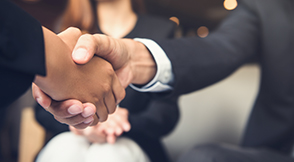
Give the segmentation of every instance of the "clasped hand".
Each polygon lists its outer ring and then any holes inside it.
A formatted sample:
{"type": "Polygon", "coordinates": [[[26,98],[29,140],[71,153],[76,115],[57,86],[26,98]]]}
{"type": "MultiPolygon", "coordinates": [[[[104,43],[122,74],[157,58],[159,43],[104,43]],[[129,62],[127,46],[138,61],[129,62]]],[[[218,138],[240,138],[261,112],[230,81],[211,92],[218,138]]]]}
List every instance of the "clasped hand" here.
{"type": "MultiPolygon", "coordinates": [[[[118,103],[125,97],[125,91],[119,81],[111,64],[100,57],[93,57],[90,61],[83,65],[76,64],[72,61],[71,52],[69,53],[66,51],[73,51],[75,46],[81,35],[81,32],[75,28],[70,28],[59,34],[57,39],[53,36],[53,41],[60,44],[64,43],[64,47],[62,51],[65,55],[69,54],[69,61],[65,63],[59,63],[60,58],[56,58],[46,57],[47,69],[47,77],[37,76],[32,87],[33,89],[33,95],[37,102],[48,111],[54,115],[54,116],[59,122],[68,124],[80,129],[80,128],[84,128],[90,125],[94,125],[107,119],[108,115],[114,112],[118,103]],[[48,66],[48,61],[51,61],[48,66]]],[[[54,46],[45,42],[46,56],[54,46]]],[[[76,49],[76,53],[83,52],[76,49]]]]}
{"type": "MultiPolygon", "coordinates": [[[[71,28],[58,35],[73,52],[70,60],[74,60],[76,64],[75,70],[69,69],[75,75],[65,78],[59,82],[65,83],[58,86],[60,89],[57,88],[58,93],[45,87],[53,83],[33,85],[33,95],[37,102],[48,111],[53,114],[56,119],[61,122],[79,128],[85,128],[90,125],[95,125],[98,123],[98,117],[101,122],[106,120],[108,115],[115,111],[115,105],[119,103],[125,96],[125,92],[123,88],[126,88],[130,83],[143,85],[148,83],[155,75],[157,69],[156,64],[152,56],[144,45],[131,39],[116,39],[101,34],[89,35],[90,34],[81,35],[81,32],[75,28],[71,28]],[[99,116],[92,115],[96,113],[99,116]],[[46,88],[39,87],[42,86],[46,88]]],[[[56,80],[51,79],[52,82],[56,82],[56,80]]],[[[51,86],[56,89],[55,85],[51,86]]],[[[51,72],[48,75],[50,77],[51,72]]]]}

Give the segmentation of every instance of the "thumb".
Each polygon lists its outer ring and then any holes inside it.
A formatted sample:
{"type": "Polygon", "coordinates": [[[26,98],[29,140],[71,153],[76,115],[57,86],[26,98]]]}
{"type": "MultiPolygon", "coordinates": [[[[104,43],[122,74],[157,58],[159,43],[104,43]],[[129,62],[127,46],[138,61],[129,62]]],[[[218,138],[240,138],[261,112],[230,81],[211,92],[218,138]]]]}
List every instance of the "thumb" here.
{"type": "Polygon", "coordinates": [[[83,34],[78,40],[73,50],[72,55],[72,59],[73,59],[75,63],[80,64],[85,64],[90,61],[96,52],[97,45],[96,41],[93,37],[92,35],[88,34],[83,34]]]}

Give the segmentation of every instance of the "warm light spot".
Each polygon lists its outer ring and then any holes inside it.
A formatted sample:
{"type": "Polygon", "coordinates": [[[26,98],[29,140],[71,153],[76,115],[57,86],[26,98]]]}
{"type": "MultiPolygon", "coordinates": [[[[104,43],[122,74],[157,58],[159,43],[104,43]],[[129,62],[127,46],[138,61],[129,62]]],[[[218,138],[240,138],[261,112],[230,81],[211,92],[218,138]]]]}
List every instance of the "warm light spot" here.
{"type": "Polygon", "coordinates": [[[178,18],[176,17],[170,17],[169,19],[174,22],[179,26],[180,22],[178,18]]]}
{"type": "Polygon", "coordinates": [[[238,4],[236,0],[225,0],[223,4],[225,9],[230,10],[232,10],[236,8],[238,4]]]}
{"type": "Polygon", "coordinates": [[[203,38],[207,37],[209,33],[209,29],[207,27],[203,26],[202,26],[198,28],[197,31],[197,35],[202,38],[203,38]]]}

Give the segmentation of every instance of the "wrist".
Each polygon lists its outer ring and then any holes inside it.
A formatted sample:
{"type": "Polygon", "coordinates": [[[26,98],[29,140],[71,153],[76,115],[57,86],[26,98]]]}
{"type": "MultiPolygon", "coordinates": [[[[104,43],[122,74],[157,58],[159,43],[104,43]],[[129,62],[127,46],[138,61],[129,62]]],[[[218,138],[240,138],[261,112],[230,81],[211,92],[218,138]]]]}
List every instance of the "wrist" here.
{"type": "Polygon", "coordinates": [[[146,84],[152,80],[156,74],[157,68],[155,61],[153,57],[150,53],[149,51],[143,43],[136,41],[132,40],[128,40],[132,42],[126,43],[130,58],[131,67],[133,75],[133,77],[131,81],[132,84],[142,85],[146,84]]]}

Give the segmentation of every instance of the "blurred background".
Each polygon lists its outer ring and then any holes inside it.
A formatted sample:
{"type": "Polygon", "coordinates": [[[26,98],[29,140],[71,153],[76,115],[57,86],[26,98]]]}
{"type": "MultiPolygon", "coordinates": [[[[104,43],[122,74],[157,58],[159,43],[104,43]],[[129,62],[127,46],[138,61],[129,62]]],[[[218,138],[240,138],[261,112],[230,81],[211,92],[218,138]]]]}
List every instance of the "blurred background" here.
{"type": "MultiPolygon", "coordinates": [[[[173,132],[162,140],[164,143],[172,161],[176,161],[180,154],[194,145],[209,142],[224,142],[237,144],[240,141],[245,124],[257,90],[259,79],[259,71],[258,66],[253,63],[245,65],[238,70],[232,75],[226,79],[208,88],[189,94],[182,96],[179,101],[181,116],[179,123],[173,132]]],[[[230,11],[234,9],[238,4],[235,0],[145,0],[146,13],[163,17],[171,20],[177,23],[176,37],[183,37],[196,36],[204,38],[217,27],[230,11]]],[[[4,120],[5,126],[1,132],[0,140],[1,144],[1,152],[5,158],[5,162],[32,162],[40,149],[45,144],[46,138],[44,129],[35,121],[33,108],[35,103],[30,90],[10,107],[4,120]]],[[[64,12],[68,4],[68,0],[11,0],[14,2],[40,21],[43,25],[58,33],[57,25],[52,23],[59,19],[64,12]]]]}

